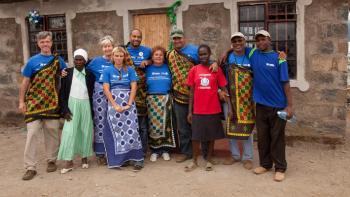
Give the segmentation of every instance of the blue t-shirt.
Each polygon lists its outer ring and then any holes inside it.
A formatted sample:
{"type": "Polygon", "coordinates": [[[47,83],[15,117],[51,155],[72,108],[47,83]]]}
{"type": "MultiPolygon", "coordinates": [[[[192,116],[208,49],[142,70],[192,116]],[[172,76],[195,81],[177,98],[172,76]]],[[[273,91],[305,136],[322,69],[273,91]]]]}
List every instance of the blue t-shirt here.
{"type": "Polygon", "coordinates": [[[152,94],[168,94],[171,88],[171,74],[167,64],[163,64],[162,66],[158,66],[152,65],[146,67],[146,77],[147,93],[152,94]]]}
{"type": "Polygon", "coordinates": [[[250,60],[253,72],[253,98],[255,102],[264,105],[271,107],[281,108],[285,108],[287,105],[287,99],[283,87],[285,83],[289,81],[288,70],[288,66],[286,60],[279,60],[279,55],[276,51],[267,52],[263,52],[257,49],[253,49],[250,55],[250,60]]]}
{"type": "MultiPolygon", "coordinates": [[[[39,54],[32,56],[28,61],[24,67],[23,72],[22,70],[22,75],[29,78],[31,77],[44,66],[48,64],[49,62],[53,60],[54,56],[55,55],[44,55],[39,53],[39,54]]],[[[66,63],[64,61],[61,57],[59,57],[60,67],[61,70],[67,67],[66,63]]]]}
{"type": "Polygon", "coordinates": [[[250,58],[246,55],[245,54],[240,56],[235,54],[234,52],[231,52],[228,57],[228,63],[229,65],[236,64],[236,65],[250,69],[251,69],[251,65],[249,59],[250,58]]]}
{"type": "Polygon", "coordinates": [[[140,66],[140,65],[142,61],[151,59],[151,52],[152,52],[151,48],[144,46],[140,45],[139,47],[135,48],[131,47],[133,46],[128,46],[127,49],[136,67],[140,66]]]}
{"type": "Polygon", "coordinates": [[[196,65],[199,64],[198,46],[192,44],[188,44],[182,48],[181,49],[180,51],[185,55],[194,61],[196,65]]]}
{"type": "Polygon", "coordinates": [[[86,66],[86,70],[87,69],[93,73],[96,79],[96,81],[102,83],[102,76],[103,70],[109,67],[113,67],[113,64],[109,61],[111,60],[106,59],[102,56],[100,56],[95,58],[86,66]]]}
{"type": "Polygon", "coordinates": [[[133,68],[128,66],[126,72],[123,68],[119,70],[113,66],[111,67],[105,68],[103,72],[102,81],[103,83],[107,83],[109,84],[111,89],[115,88],[126,89],[130,89],[130,83],[138,80],[138,77],[134,69],[133,68]]]}

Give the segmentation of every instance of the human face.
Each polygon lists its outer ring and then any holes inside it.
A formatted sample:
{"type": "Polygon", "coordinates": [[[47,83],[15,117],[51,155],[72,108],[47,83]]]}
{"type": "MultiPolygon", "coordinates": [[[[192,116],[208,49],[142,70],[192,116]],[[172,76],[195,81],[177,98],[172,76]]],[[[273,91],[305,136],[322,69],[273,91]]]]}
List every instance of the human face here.
{"type": "Polygon", "coordinates": [[[239,53],[243,52],[246,42],[244,38],[240,37],[235,37],[231,39],[231,41],[232,49],[235,51],[233,52],[239,53]]]}
{"type": "Polygon", "coordinates": [[[78,55],[74,58],[74,63],[75,67],[79,70],[82,70],[84,67],[86,62],[84,58],[82,56],[78,55]]]}
{"type": "Polygon", "coordinates": [[[113,45],[111,43],[107,43],[103,45],[102,48],[102,49],[104,56],[109,57],[112,55],[113,45]]]}
{"type": "Polygon", "coordinates": [[[207,65],[209,64],[210,54],[210,53],[207,48],[203,47],[202,46],[199,50],[198,54],[199,56],[200,63],[203,65],[207,65]]]}
{"type": "Polygon", "coordinates": [[[46,37],[46,38],[38,40],[37,42],[38,46],[41,50],[41,53],[44,54],[51,54],[51,49],[53,42],[52,43],[52,38],[49,36],[46,37]]]}
{"type": "Polygon", "coordinates": [[[158,51],[155,51],[152,57],[152,60],[155,65],[159,65],[159,66],[163,64],[164,60],[164,55],[162,51],[160,50],[156,50],[158,51]]]}
{"type": "Polygon", "coordinates": [[[271,43],[271,39],[268,37],[262,35],[258,35],[256,38],[256,44],[258,49],[262,51],[266,51],[270,49],[271,43]]]}
{"type": "Polygon", "coordinates": [[[121,67],[123,65],[124,57],[124,53],[122,52],[116,52],[115,54],[114,52],[112,59],[113,57],[114,65],[115,65],[119,67],[121,67]]]}
{"type": "Polygon", "coordinates": [[[175,37],[173,38],[174,48],[179,50],[180,49],[184,47],[185,43],[185,41],[183,37],[175,37]]]}
{"type": "Polygon", "coordinates": [[[132,46],[132,47],[136,48],[140,46],[142,39],[142,35],[140,31],[139,30],[135,30],[131,32],[130,39],[130,43],[132,46]]]}

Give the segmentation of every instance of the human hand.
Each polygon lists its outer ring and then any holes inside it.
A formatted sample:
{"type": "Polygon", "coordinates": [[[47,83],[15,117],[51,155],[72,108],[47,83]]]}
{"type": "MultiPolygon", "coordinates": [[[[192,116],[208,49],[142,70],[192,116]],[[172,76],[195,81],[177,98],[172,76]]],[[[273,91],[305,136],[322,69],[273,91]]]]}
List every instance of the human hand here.
{"type": "Polygon", "coordinates": [[[20,102],[19,105],[18,110],[19,108],[19,111],[23,114],[25,114],[26,110],[26,106],[24,102],[20,102]]]}
{"type": "Polygon", "coordinates": [[[64,119],[68,121],[68,122],[72,120],[72,114],[69,112],[64,114],[64,119]]]}
{"type": "Polygon", "coordinates": [[[218,71],[218,67],[219,67],[217,62],[214,62],[210,65],[209,70],[212,72],[217,72],[218,71]]]}
{"type": "Polygon", "coordinates": [[[140,68],[144,68],[149,65],[150,65],[150,61],[148,60],[143,60],[140,65],[140,68]]]}
{"type": "Polygon", "coordinates": [[[122,107],[118,105],[117,105],[113,107],[116,111],[120,113],[124,111],[122,107]]]}
{"type": "Polygon", "coordinates": [[[191,125],[192,123],[192,113],[189,113],[187,116],[187,120],[191,125]]]}
{"type": "Polygon", "coordinates": [[[281,59],[285,59],[284,60],[287,58],[287,54],[283,51],[278,51],[279,57],[277,58],[281,59]]]}
{"type": "Polygon", "coordinates": [[[220,100],[225,101],[226,96],[228,96],[228,94],[224,91],[221,90],[218,92],[220,100]]]}
{"type": "Polygon", "coordinates": [[[292,118],[294,114],[293,109],[291,106],[287,106],[284,110],[286,111],[287,115],[287,119],[288,119],[292,118]]]}
{"type": "Polygon", "coordinates": [[[63,78],[67,76],[68,75],[68,71],[67,73],[66,69],[63,69],[61,72],[61,77],[63,78]]]}

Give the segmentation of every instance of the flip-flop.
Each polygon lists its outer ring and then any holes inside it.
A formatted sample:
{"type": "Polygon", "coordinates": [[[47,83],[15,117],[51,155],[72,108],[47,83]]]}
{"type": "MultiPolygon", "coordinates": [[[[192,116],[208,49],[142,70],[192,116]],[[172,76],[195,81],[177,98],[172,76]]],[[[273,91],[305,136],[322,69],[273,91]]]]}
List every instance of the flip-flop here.
{"type": "Polygon", "coordinates": [[[205,170],[208,171],[212,171],[213,169],[213,164],[212,163],[208,161],[206,164],[205,170]]]}
{"type": "Polygon", "coordinates": [[[187,165],[185,167],[185,172],[190,172],[197,168],[199,166],[193,161],[192,161],[187,165]]]}
{"type": "Polygon", "coordinates": [[[60,173],[61,171],[61,174],[63,174],[67,173],[73,170],[73,168],[65,168],[61,169],[60,173]]]}

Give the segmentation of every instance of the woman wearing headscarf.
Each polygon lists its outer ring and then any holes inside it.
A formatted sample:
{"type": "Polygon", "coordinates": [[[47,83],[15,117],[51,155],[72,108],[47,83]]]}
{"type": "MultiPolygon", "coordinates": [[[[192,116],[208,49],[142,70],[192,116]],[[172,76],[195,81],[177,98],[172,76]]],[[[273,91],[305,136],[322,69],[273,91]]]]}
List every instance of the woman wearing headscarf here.
{"type": "Polygon", "coordinates": [[[60,95],[60,101],[61,113],[65,120],[64,126],[62,131],[61,142],[57,159],[67,161],[64,167],[61,171],[62,174],[69,172],[73,169],[73,160],[75,155],[78,155],[82,157],[82,168],[88,168],[87,156],[88,157],[93,155],[92,145],[93,135],[92,108],[92,103],[93,85],[95,81],[95,78],[93,74],[85,69],[85,65],[88,60],[88,53],[83,49],[79,49],[74,52],[74,67],[67,69],[68,75],[62,79],[60,95]]]}

